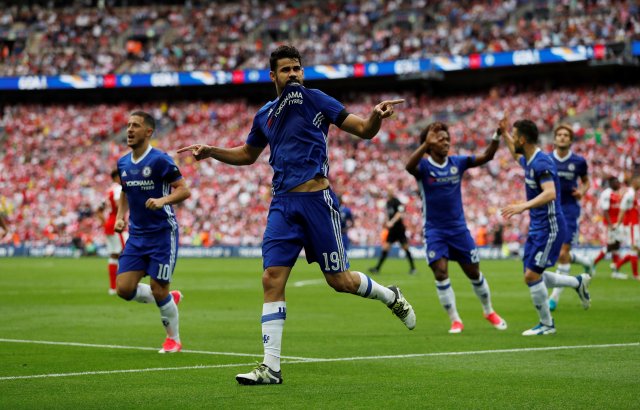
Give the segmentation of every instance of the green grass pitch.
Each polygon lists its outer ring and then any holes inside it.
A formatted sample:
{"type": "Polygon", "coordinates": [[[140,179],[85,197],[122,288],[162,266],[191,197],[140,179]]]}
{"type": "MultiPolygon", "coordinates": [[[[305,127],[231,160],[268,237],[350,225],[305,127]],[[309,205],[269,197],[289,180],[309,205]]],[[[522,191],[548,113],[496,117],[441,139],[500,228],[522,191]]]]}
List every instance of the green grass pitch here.
{"type": "MultiPolygon", "coordinates": [[[[182,290],[186,298],[180,306],[182,353],[169,355],[156,353],[165,337],[156,306],[129,303],[107,294],[106,260],[97,258],[73,259],[36,259],[0,258],[0,409],[171,408],[179,409],[202,408],[364,408],[525,408],[529,409],[640,408],[640,282],[610,280],[605,262],[591,284],[592,308],[584,312],[574,291],[567,289],[554,316],[558,333],[552,336],[524,338],[520,333],[538,322],[517,261],[483,261],[481,267],[491,286],[494,307],[510,324],[506,331],[497,331],[486,322],[472,288],[457,266],[451,264],[451,277],[465,329],[461,335],[448,335],[449,320],[438,302],[432,276],[423,260],[418,264],[419,274],[409,277],[406,260],[389,260],[374,279],[385,285],[398,284],[417,313],[417,328],[410,332],[381,303],[335,292],[325,284],[317,265],[308,265],[300,258],[287,286],[287,317],[283,340],[283,385],[274,386],[239,386],[234,374],[248,371],[262,356],[260,317],[262,305],[261,262],[256,259],[179,259],[172,288],[182,290]]],[[[352,260],[352,269],[365,271],[374,261],[352,260]]]]}

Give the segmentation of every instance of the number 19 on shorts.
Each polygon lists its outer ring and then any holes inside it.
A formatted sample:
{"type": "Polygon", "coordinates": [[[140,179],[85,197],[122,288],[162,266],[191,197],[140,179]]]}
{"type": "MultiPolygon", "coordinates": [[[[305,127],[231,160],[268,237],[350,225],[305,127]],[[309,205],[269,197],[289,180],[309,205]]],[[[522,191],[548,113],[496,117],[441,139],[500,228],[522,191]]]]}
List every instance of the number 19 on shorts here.
{"type": "Polygon", "coordinates": [[[339,271],[340,269],[340,259],[338,253],[339,252],[331,252],[330,254],[324,253],[322,254],[324,258],[324,262],[325,266],[324,270],[327,271],[339,271]]]}

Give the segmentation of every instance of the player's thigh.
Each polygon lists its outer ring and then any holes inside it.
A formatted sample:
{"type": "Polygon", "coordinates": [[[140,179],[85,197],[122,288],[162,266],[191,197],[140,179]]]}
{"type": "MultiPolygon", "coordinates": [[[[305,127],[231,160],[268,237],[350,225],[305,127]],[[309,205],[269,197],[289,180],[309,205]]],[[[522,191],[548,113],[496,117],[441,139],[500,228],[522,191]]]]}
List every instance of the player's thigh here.
{"type": "MultiPolygon", "coordinates": [[[[427,264],[430,266],[435,262],[443,258],[447,260],[450,258],[449,249],[446,236],[445,234],[437,231],[427,231],[425,236],[426,258],[427,264]]],[[[432,270],[434,269],[432,266],[432,270]]]]}
{"type": "Polygon", "coordinates": [[[308,263],[318,262],[322,271],[326,274],[343,272],[349,270],[349,262],[342,239],[339,210],[337,206],[338,202],[336,197],[331,190],[324,190],[307,196],[304,201],[296,203],[296,217],[304,221],[304,246],[308,263]]]}
{"type": "Polygon", "coordinates": [[[529,233],[525,246],[524,258],[523,259],[525,269],[528,269],[539,274],[543,273],[545,269],[554,265],[558,258],[562,244],[561,238],[565,232],[551,232],[547,230],[541,230],[529,233]]]}
{"type": "Polygon", "coordinates": [[[154,236],[148,240],[149,244],[149,263],[147,269],[147,273],[151,279],[159,283],[166,284],[171,282],[177,261],[179,236],[177,228],[163,231],[154,236]]]}
{"type": "Polygon", "coordinates": [[[456,261],[462,265],[468,265],[479,264],[480,260],[477,246],[468,229],[461,230],[463,229],[448,233],[447,241],[449,249],[450,259],[456,261]]]}
{"type": "Polygon", "coordinates": [[[303,231],[300,223],[291,216],[287,209],[290,198],[281,198],[277,197],[272,200],[268,216],[266,228],[264,233],[262,247],[263,265],[263,269],[275,266],[282,266],[293,267],[303,246],[303,231]]]}

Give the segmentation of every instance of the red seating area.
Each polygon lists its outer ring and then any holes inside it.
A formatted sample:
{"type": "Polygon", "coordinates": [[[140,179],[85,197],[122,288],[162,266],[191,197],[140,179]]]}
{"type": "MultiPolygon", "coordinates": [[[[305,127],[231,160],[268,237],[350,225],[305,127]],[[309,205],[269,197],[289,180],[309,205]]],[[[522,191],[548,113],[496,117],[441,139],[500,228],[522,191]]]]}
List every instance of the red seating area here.
{"type": "MultiPolygon", "coordinates": [[[[175,156],[176,148],[197,142],[233,147],[243,143],[258,107],[241,100],[225,101],[176,102],[167,104],[135,106],[131,104],[83,106],[79,105],[27,105],[5,106],[0,124],[0,167],[0,194],[7,199],[13,236],[3,241],[30,244],[69,244],[75,237],[100,243],[105,240],[94,212],[102,201],[109,183],[109,173],[119,156],[128,151],[121,135],[130,112],[140,108],[152,112],[162,125],[154,144],[174,155],[194,195],[177,209],[182,243],[208,246],[216,244],[256,245],[260,243],[270,199],[271,172],[266,151],[252,167],[234,167],[212,161],[196,162],[188,155],[175,156]]],[[[640,118],[637,112],[640,88],[599,87],[517,92],[510,87],[501,87],[482,94],[439,97],[405,95],[355,94],[345,103],[349,111],[365,116],[380,99],[402,97],[407,100],[396,117],[386,122],[378,136],[371,142],[357,140],[334,127],[330,131],[330,178],[334,189],[353,210],[356,220],[350,235],[355,245],[377,244],[384,218],[385,191],[390,184],[397,188],[398,197],[408,206],[406,220],[412,244],[422,245],[421,203],[415,181],[404,169],[404,163],[414,148],[420,128],[433,118],[444,119],[451,125],[452,154],[478,153],[484,149],[504,109],[509,109],[512,119],[526,117],[536,121],[547,142],[553,127],[563,120],[572,124],[578,136],[573,150],[587,157],[592,179],[591,187],[583,203],[582,242],[596,244],[602,241],[596,199],[608,175],[622,176],[638,166],[640,118]]],[[[467,220],[474,235],[483,226],[490,234],[503,224],[505,241],[518,241],[526,233],[527,217],[505,221],[498,215],[501,206],[524,199],[522,172],[502,146],[495,159],[486,166],[469,171],[463,182],[463,195],[467,220]]]]}

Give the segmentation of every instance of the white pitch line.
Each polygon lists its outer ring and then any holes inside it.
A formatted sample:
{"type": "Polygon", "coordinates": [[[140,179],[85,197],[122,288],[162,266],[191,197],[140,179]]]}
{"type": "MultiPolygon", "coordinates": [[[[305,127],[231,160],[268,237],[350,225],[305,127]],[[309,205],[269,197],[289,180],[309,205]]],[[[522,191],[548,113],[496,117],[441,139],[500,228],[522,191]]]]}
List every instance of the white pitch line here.
{"type": "Polygon", "coordinates": [[[40,375],[12,376],[0,377],[0,381],[11,380],[47,378],[80,376],[93,375],[102,375],[124,373],[141,373],[146,372],[169,371],[181,370],[202,369],[222,368],[229,367],[249,366],[253,363],[245,363],[239,364],[204,365],[200,365],[181,367],[148,368],[142,369],[129,369],[119,370],[97,371],[92,371],[68,373],[38,374],[40,375]]]}
{"type": "MultiPolygon", "coordinates": [[[[526,353],[531,352],[582,349],[628,347],[636,347],[640,346],[640,342],[636,343],[605,344],[595,345],[553,346],[549,347],[501,349],[472,351],[450,352],[442,352],[415,354],[371,356],[362,356],[342,358],[310,359],[305,359],[283,363],[284,364],[324,363],[333,362],[367,360],[398,359],[424,357],[449,356],[474,355],[502,353],[526,353]]],[[[248,366],[252,364],[243,363],[240,364],[202,365],[179,367],[133,369],[102,371],[94,371],[67,373],[41,374],[37,375],[15,376],[10,376],[0,377],[0,381],[24,379],[63,377],[67,377],[89,375],[98,375],[122,373],[132,373],[174,370],[213,369],[218,368],[248,366]]],[[[10,339],[0,339],[0,341],[12,340],[10,339]]],[[[147,351],[154,348],[143,348],[147,351]]]]}
{"type": "MultiPolygon", "coordinates": [[[[66,346],[99,348],[114,349],[125,349],[151,351],[158,351],[159,348],[149,347],[129,346],[117,345],[95,344],[68,342],[43,341],[35,340],[9,339],[0,338],[0,342],[15,343],[37,344],[66,346]]],[[[263,357],[263,354],[238,353],[234,352],[226,352],[206,351],[183,349],[182,353],[229,356],[250,357],[263,357]]],[[[303,361],[310,361],[321,360],[323,359],[288,356],[281,356],[282,359],[298,360],[303,361]]]]}
{"type": "Polygon", "coordinates": [[[327,282],[323,279],[314,279],[310,280],[295,281],[293,284],[294,287],[300,287],[312,285],[317,285],[326,283],[327,282]]]}

